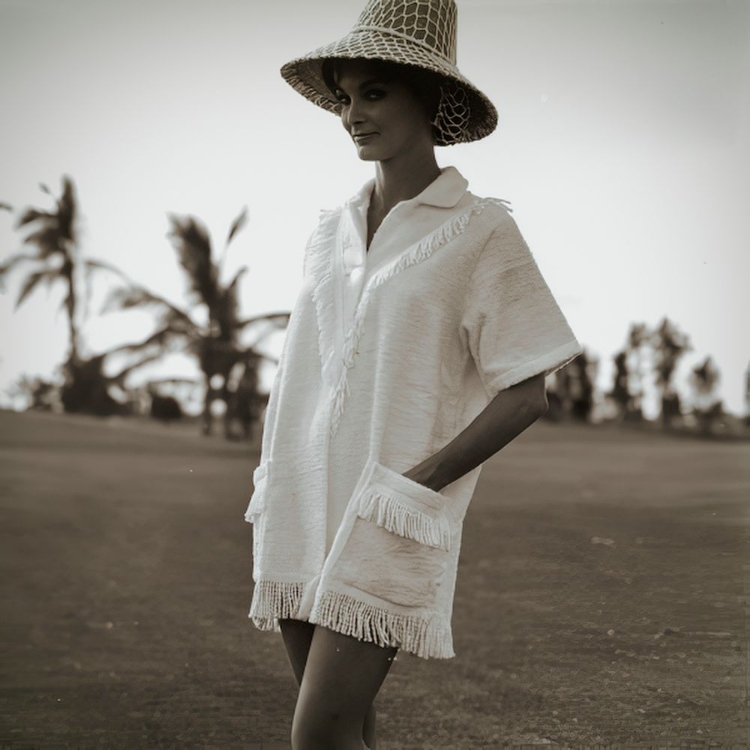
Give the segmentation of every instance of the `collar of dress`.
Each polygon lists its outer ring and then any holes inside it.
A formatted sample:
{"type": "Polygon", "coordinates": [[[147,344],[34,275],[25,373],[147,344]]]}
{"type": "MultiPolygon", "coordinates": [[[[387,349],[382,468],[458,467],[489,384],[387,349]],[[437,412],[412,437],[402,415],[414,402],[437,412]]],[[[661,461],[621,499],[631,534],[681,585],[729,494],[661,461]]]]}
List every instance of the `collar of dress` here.
{"type": "MultiPolygon", "coordinates": [[[[441,170],[441,175],[416,196],[408,201],[403,202],[442,208],[454,208],[464,195],[468,187],[468,182],[455,167],[449,166],[441,170]]],[[[345,205],[354,208],[361,208],[368,205],[372,191],[375,185],[374,177],[366,183],[345,205]]]]}
{"type": "Polygon", "coordinates": [[[369,302],[375,289],[406,268],[423,261],[463,232],[472,217],[489,205],[501,205],[505,202],[492,198],[479,198],[467,192],[468,182],[453,166],[441,169],[441,175],[419,194],[410,200],[399,203],[391,212],[421,205],[444,210],[445,217],[440,219],[438,225],[376,266],[365,282],[351,319],[341,320],[341,273],[338,247],[346,215],[365,213],[375,181],[370,179],[347,203],[337,209],[322,212],[320,223],[307,248],[305,266],[312,282],[312,295],[316,309],[323,385],[331,390],[332,407],[331,433],[335,434],[348,394],[348,372],[354,364],[369,302]]]}

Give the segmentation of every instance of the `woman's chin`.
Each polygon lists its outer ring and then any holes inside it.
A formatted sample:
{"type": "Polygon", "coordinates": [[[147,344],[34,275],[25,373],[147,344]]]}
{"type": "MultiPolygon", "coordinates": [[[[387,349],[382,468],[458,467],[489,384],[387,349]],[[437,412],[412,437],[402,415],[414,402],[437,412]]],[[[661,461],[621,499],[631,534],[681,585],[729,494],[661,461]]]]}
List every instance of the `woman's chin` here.
{"type": "Polygon", "coordinates": [[[372,144],[366,143],[356,144],[358,156],[362,161],[378,161],[380,158],[376,148],[374,148],[372,144]]]}

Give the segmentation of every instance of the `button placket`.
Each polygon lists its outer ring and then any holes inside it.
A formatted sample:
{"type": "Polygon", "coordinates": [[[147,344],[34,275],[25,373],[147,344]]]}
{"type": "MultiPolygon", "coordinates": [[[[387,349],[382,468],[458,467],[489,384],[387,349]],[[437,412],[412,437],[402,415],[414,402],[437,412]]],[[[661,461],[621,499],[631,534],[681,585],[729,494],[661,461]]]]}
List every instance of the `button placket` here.
{"type": "Polygon", "coordinates": [[[393,221],[393,218],[408,201],[401,201],[392,207],[383,219],[375,231],[371,240],[369,248],[366,252],[368,257],[373,257],[377,255],[377,252],[373,253],[373,248],[377,247],[377,242],[378,238],[383,236],[384,228],[393,221]]]}

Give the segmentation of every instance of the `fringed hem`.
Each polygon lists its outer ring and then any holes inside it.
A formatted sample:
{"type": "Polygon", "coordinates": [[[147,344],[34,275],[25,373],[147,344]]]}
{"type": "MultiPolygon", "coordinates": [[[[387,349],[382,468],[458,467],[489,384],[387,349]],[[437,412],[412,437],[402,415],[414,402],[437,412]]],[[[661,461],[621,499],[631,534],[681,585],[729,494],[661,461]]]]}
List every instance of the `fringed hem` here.
{"type": "Polygon", "coordinates": [[[454,657],[450,625],[435,617],[429,620],[417,616],[396,613],[358,600],[351,596],[340,592],[324,591],[317,600],[309,621],[343,634],[384,647],[396,647],[422,658],[438,658],[445,659],[454,657]]]}
{"type": "Polygon", "coordinates": [[[450,550],[451,528],[447,518],[443,515],[434,517],[414,507],[414,502],[389,488],[379,485],[365,489],[359,500],[358,516],[403,537],[446,551],[450,550]]]}
{"type": "Polygon", "coordinates": [[[261,581],[255,584],[251,605],[248,616],[259,630],[274,631],[279,631],[278,619],[294,619],[298,614],[303,595],[305,584],[268,581],[261,581]]]}

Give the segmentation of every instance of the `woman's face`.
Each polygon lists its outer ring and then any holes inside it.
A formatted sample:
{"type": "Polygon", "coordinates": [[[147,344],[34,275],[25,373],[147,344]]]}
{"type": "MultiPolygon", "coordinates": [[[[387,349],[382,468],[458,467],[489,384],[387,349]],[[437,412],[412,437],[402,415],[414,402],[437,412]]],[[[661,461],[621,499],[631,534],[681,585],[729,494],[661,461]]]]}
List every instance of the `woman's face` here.
{"type": "Polygon", "coordinates": [[[354,141],[361,159],[369,161],[384,161],[416,149],[433,149],[432,125],[429,121],[424,105],[407,84],[397,79],[387,80],[377,67],[363,60],[352,60],[339,63],[335,80],[335,94],[341,104],[341,117],[343,125],[354,141]]]}

